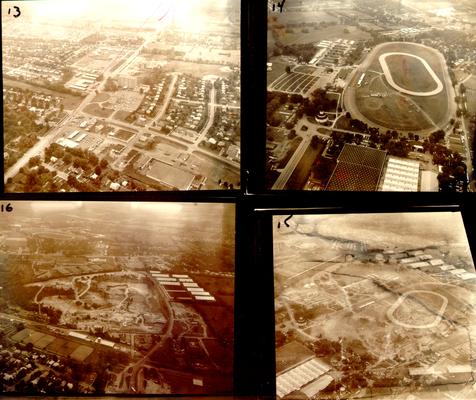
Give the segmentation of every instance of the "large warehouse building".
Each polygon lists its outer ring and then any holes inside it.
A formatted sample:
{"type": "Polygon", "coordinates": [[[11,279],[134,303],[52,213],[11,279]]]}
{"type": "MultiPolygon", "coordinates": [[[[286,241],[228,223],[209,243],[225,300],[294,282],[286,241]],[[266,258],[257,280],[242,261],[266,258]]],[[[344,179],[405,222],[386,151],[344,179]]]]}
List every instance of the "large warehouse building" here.
{"type": "Polygon", "coordinates": [[[324,389],[334,380],[327,372],[332,369],[327,363],[315,357],[314,353],[298,342],[293,341],[277,349],[276,354],[276,369],[277,373],[276,380],[276,391],[278,398],[282,398],[294,392],[298,391],[306,397],[311,398],[324,389]]]}

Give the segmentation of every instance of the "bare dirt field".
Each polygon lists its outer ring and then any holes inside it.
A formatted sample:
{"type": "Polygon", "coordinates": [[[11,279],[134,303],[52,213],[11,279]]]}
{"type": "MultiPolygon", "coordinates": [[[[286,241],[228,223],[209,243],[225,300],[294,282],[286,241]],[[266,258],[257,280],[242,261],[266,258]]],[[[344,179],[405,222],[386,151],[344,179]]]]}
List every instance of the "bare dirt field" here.
{"type": "Polygon", "coordinates": [[[216,75],[224,78],[229,76],[229,71],[227,67],[219,65],[207,64],[202,64],[193,62],[177,61],[170,61],[164,68],[164,72],[172,72],[187,73],[200,78],[207,75],[216,75]]]}

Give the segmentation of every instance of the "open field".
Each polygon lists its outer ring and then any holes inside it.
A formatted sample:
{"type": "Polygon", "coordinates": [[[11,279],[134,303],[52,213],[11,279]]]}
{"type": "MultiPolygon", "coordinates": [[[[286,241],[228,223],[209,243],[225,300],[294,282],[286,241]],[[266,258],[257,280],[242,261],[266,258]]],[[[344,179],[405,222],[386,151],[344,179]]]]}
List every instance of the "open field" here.
{"type": "Polygon", "coordinates": [[[105,70],[110,63],[111,63],[111,59],[107,59],[99,58],[95,57],[94,54],[88,54],[90,55],[86,55],[72,65],[76,67],[84,68],[88,68],[90,70],[96,70],[101,71],[105,70]]]}
{"type": "Polygon", "coordinates": [[[240,183],[240,174],[239,170],[227,164],[199,152],[193,152],[190,157],[190,161],[192,164],[197,166],[197,170],[203,175],[209,177],[203,189],[216,189],[219,180],[233,184],[234,188],[238,188],[238,183],[240,183]]]}
{"type": "Polygon", "coordinates": [[[163,68],[164,72],[185,73],[201,78],[206,75],[214,75],[225,78],[229,76],[230,68],[222,65],[206,64],[192,62],[180,61],[173,61],[169,61],[163,68]]]}
{"type": "Polygon", "coordinates": [[[288,181],[285,187],[286,189],[297,190],[302,189],[310,175],[312,166],[316,160],[317,156],[321,154],[325,147],[325,145],[323,142],[319,142],[318,146],[314,149],[310,144],[305,152],[288,181]]]}
{"type": "Polygon", "coordinates": [[[109,94],[105,93],[100,93],[95,96],[95,98],[91,101],[94,102],[103,102],[109,100],[110,96],[109,94]]]}
{"type": "Polygon", "coordinates": [[[278,22],[285,24],[298,24],[309,23],[332,22],[337,22],[338,18],[324,11],[316,10],[308,10],[304,11],[296,11],[283,13],[279,14],[278,18],[278,22]]]}
{"type": "Polygon", "coordinates": [[[95,116],[103,118],[107,118],[112,114],[114,110],[113,109],[105,108],[101,109],[98,105],[97,103],[92,103],[88,105],[84,108],[85,112],[95,116]]]}
{"type": "Polygon", "coordinates": [[[300,28],[294,28],[294,33],[284,33],[281,40],[284,45],[299,44],[318,42],[322,40],[331,40],[343,38],[348,38],[354,40],[363,40],[370,39],[371,35],[368,33],[363,31],[357,27],[348,25],[337,25],[315,30],[312,28],[308,28],[309,32],[307,33],[302,32],[300,28]],[[348,29],[349,33],[344,32],[348,29]]]}
{"type": "Polygon", "coordinates": [[[121,129],[115,133],[115,137],[118,139],[128,142],[135,134],[135,133],[121,129]]]}
{"type": "Polygon", "coordinates": [[[123,122],[127,122],[126,119],[131,113],[127,111],[119,110],[114,113],[113,118],[119,120],[123,122]]]}
{"type": "Polygon", "coordinates": [[[272,70],[267,72],[267,85],[269,85],[272,83],[284,73],[286,72],[286,67],[288,64],[282,59],[278,57],[274,58],[272,58],[268,61],[273,63],[272,70]]]}
{"type": "Polygon", "coordinates": [[[408,54],[391,53],[391,54],[384,55],[385,59],[380,61],[386,63],[390,71],[392,78],[396,85],[409,91],[422,92],[430,92],[437,88],[437,84],[421,60],[408,54]]]}
{"type": "Polygon", "coordinates": [[[453,101],[454,93],[450,83],[445,61],[440,53],[433,49],[412,43],[395,43],[382,43],[371,52],[363,63],[355,72],[344,94],[344,100],[346,108],[354,118],[358,118],[371,125],[381,127],[385,129],[393,129],[423,133],[430,132],[445,126],[455,111],[455,106],[453,101]]]}

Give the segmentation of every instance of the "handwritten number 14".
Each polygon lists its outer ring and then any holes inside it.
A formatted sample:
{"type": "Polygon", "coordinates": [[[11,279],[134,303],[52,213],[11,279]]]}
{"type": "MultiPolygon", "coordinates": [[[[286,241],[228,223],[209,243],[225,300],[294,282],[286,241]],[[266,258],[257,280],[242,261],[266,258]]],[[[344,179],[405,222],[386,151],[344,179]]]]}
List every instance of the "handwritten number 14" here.
{"type": "MultiPolygon", "coordinates": [[[[285,2],[285,0],[281,0],[283,1],[277,3],[277,6],[280,10],[281,13],[285,2]]],[[[273,5],[272,10],[275,11],[276,4],[273,3],[273,5]]]]}

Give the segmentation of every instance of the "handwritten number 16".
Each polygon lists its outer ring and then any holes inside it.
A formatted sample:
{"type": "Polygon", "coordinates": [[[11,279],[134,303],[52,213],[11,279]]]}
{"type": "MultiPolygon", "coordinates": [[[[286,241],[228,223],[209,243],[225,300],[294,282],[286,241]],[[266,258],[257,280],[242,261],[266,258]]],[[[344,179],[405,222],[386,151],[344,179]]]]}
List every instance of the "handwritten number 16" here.
{"type": "MultiPolygon", "coordinates": [[[[20,8],[17,6],[12,7],[14,8],[16,12],[17,13],[12,16],[15,18],[19,17],[21,14],[20,8]]],[[[11,14],[11,10],[9,7],[8,12],[9,16],[11,14]]]]}

